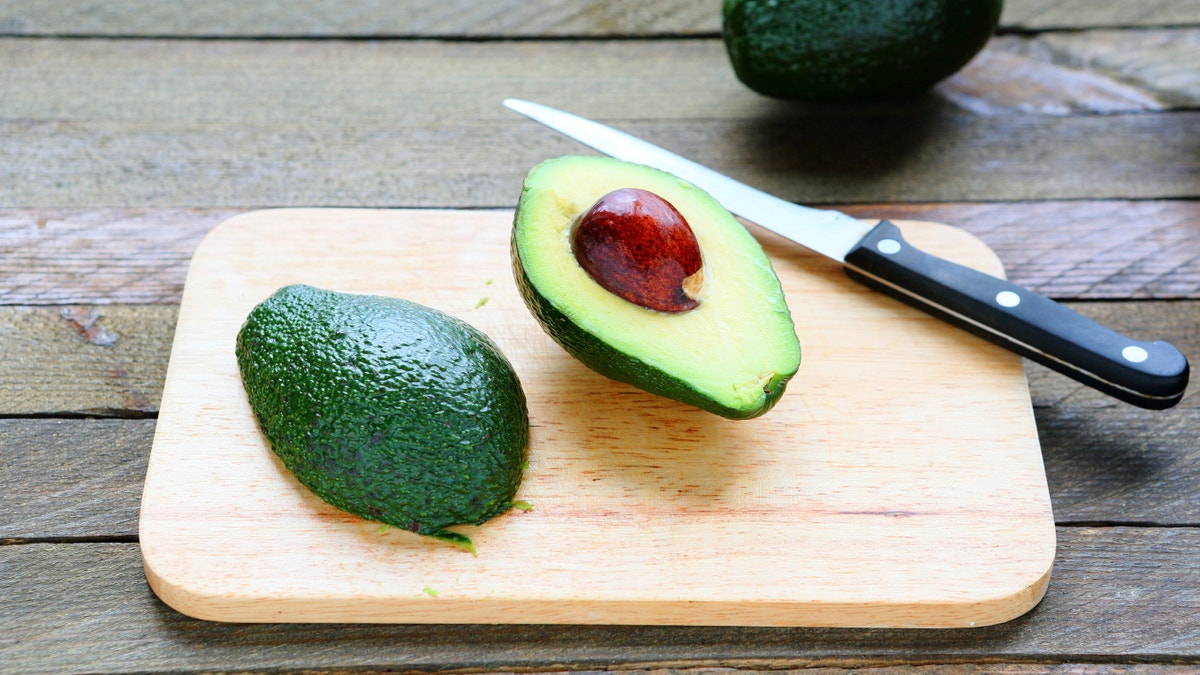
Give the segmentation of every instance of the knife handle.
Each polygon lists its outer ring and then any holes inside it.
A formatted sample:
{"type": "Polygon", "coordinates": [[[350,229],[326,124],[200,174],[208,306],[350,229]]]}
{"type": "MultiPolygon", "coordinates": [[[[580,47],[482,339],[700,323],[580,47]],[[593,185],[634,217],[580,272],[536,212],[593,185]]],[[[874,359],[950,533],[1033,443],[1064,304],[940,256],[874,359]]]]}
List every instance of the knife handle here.
{"type": "Polygon", "coordinates": [[[1167,409],[1181,400],[1190,376],[1187,358],[1174,346],[1164,341],[1144,342],[1125,337],[1041,295],[1008,282],[917,250],[903,239],[899,228],[887,221],[882,221],[844,257],[848,276],[1123,401],[1148,409],[1167,409]]]}

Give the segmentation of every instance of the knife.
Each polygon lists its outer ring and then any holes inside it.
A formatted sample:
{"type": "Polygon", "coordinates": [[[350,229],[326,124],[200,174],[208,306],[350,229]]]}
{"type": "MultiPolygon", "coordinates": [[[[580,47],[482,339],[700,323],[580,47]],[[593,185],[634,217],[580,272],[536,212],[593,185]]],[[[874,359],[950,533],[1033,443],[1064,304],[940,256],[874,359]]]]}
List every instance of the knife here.
{"type": "Polygon", "coordinates": [[[733,213],[805,247],[842,263],[848,276],[1127,403],[1149,409],[1167,409],[1181,401],[1189,379],[1188,360],[1176,347],[1164,341],[1141,341],[1126,337],[1030,290],[918,250],[903,239],[900,229],[885,219],[873,225],[836,211],[809,208],[772,196],[635,137],[575,115],[527,101],[506,98],[503,105],[609,156],[666,171],[700,187],[733,213]]]}

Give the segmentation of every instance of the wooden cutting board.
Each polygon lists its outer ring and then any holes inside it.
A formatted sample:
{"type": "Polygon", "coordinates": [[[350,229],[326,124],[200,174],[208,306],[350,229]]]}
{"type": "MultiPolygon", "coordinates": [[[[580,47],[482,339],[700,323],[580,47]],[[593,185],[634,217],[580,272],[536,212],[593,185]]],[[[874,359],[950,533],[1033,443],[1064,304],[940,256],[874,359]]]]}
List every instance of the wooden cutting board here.
{"type": "MultiPolygon", "coordinates": [[[[245,622],[415,622],[975,627],[1011,619],[1034,607],[1045,591],[1056,548],[1051,508],[1022,362],[1010,353],[850,281],[837,265],[760,231],[789,299],[804,353],[802,367],[778,406],[759,420],[730,421],[609,381],[580,365],[543,334],[516,292],[508,260],[511,212],[289,209],[242,214],[218,226],[198,247],[187,278],[142,501],[140,539],[148,581],[161,599],[185,614],[206,619],[245,622]],[[251,415],[234,357],[234,336],[251,308],[281,286],[297,281],[335,290],[401,296],[459,316],[490,335],[511,360],[526,389],[532,426],[528,470],[518,496],[534,506],[464,530],[474,541],[479,555],[338,512],[300,486],[269,451],[251,415]]],[[[999,276],[1003,268],[987,246],[960,230],[932,223],[904,222],[905,235],[918,246],[999,276]]]]}

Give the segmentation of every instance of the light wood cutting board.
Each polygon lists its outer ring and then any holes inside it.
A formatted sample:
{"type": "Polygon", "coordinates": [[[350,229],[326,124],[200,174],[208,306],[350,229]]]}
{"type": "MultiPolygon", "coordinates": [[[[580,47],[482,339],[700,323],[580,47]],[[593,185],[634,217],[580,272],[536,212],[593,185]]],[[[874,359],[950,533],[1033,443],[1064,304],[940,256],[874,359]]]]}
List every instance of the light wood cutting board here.
{"type": "MultiPolygon", "coordinates": [[[[546,337],[523,305],[511,277],[508,242],[512,212],[290,209],[245,213],[218,226],[198,247],[187,278],[142,501],[140,539],[147,578],[160,598],[183,613],[206,619],[245,622],[416,622],[976,627],[1012,619],[1033,607],[1045,593],[1056,548],[1051,508],[1024,372],[1018,357],[848,280],[837,265],[757,230],[789,297],[804,355],[800,371],[777,407],[759,420],[729,421],[605,379],[580,365],[546,337]],[[335,290],[401,296],[459,316],[490,335],[511,360],[526,389],[532,427],[528,469],[518,497],[534,506],[466,529],[479,555],[338,512],[300,486],[268,449],[251,415],[234,357],[234,336],[251,308],[281,286],[298,281],[335,290]]],[[[1003,269],[988,247],[961,230],[930,223],[899,223],[913,244],[999,276],[1003,269]]]]}

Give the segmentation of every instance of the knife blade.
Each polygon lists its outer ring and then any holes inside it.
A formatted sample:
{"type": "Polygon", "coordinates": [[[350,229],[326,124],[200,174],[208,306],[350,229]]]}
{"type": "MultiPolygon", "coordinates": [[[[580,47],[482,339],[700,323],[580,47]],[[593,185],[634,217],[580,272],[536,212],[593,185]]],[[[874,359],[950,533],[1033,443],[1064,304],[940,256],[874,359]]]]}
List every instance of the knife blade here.
{"type": "Polygon", "coordinates": [[[606,155],[666,171],[708,192],[729,211],[820,254],[842,263],[848,276],[1126,403],[1149,409],[1167,409],[1181,401],[1189,380],[1189,366],[1186,357],[1170,342],[1136,340],[1120,334],[1052,300],[1014,284],[920,251],[904,240],[900,229],[887,219],[873,225],[836,211],[810,208],[775,197],[631,135],[575,115],[524,100],[505,99],[503,105],[606,155]]]}

